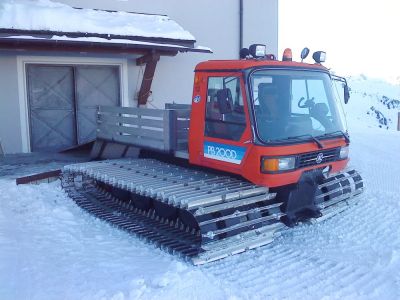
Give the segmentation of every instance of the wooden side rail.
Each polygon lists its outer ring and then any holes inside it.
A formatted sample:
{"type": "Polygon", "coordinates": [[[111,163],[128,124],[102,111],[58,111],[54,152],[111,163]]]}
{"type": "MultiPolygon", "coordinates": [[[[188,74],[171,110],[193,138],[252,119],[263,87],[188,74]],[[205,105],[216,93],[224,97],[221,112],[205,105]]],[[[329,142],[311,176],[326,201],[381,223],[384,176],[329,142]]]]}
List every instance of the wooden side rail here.
{"type": "MultiPolygon", "coordinates": [[[[187,151],[190,110],[182,108],[172,109],[156,109],[125,107],[117,107],[99,106],[97,114],[97,140],[106,141],[116,144],[121,144],[138,148],[143,148],[152,149],[165,152],[182,151],[187,151]]],[[[97,143],[97,152],[102,151],[97,143]]]]}

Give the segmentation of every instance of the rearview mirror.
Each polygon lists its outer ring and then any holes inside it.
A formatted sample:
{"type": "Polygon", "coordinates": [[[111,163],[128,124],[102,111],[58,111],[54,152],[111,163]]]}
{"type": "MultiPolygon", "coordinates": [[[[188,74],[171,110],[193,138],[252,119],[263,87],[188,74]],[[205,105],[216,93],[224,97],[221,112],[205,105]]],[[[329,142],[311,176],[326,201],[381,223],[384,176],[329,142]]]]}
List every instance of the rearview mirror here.
{"type": "Polygon", "coordinates": [[[308,55],[310,51],[309,48],[305,47],[301,52],[301,59],[302,63],[303,61],[308,55]]]}
{"type": "Polygon", "coordinates": [[[350,94],[348,85],[346,84],[344,84],[344,103],[347,104],[350,98],[350,94]]]}
{"type": "MultiPolygon", "coordinates": [[[[343,99],[345,104],[347,104],[350,98],[350,88],[348,87],[347,80],[343,77],[342,77],[335,75],[332,74],[331,76],[332,80],[340,84],[343,89],[343,99]]],[[[339,91],[337,91],[338,93],[338,97],[339,95],[339,91]]],[[[336,88],[338,87],[336,84],[336,88]]]]}

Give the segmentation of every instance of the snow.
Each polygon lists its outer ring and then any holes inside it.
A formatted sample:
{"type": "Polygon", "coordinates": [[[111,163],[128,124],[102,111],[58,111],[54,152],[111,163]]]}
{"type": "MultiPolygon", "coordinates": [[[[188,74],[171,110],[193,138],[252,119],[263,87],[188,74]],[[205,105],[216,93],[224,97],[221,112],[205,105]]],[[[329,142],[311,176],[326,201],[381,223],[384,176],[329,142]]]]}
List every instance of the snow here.
{"type": "MultiPolygon", "coordinates": [[[[349,80],[353,85],[351,102],[345,107],[351,135],[351,165],[360,171],[365,181],[366,189],[358,204],[335,217],[317,225],[303,225],[287,231],[270,245],[200,267],[195,267],[109,225],[85,213],[70,200],[62,190],[58,181],[50,184],[16,186],[11,175],[3,176],[0,180],[0,299],[215,299],[400,299],[400,184],[400,135],[391,124],[388,129],[379,127],[379,122],[367,114],[371,104],[378,107],[382,95],[398,100],[398,87],[360,77],[349,80]]],[[[380,109],[384,115],[392,111],[383,105],[380,109]]]]}
{"type": "Polygon", "coordinates": [[[400,111],[400,83],[391,83],[378,79],[369,78],[364,75],[357,76],[349,77],[349,84],[352,90],[351,99],[348,105],[347,109],[351,114],[351,118],[356,118],[357,122],[355,122],[356,126],[360,126],[361,125],[368,128],[381,128],[395,130],[397,129],[398,118],[398,114],[400,111]]]}
{"type": "Polygon", "coordinates": [[[75,9],[67,5],[53,2],[49,0],[38,0],[34,1],[26,0],[2,0],[0,3],[0,28],[24,30],[57,31],[55,32],[73,32],[131,36],[136,36],[156,38],[164,38],[186,40],[194,41],[195,39],[193,35],[167,16],[120,12],[109,12],[90,9],[75,9]]]}

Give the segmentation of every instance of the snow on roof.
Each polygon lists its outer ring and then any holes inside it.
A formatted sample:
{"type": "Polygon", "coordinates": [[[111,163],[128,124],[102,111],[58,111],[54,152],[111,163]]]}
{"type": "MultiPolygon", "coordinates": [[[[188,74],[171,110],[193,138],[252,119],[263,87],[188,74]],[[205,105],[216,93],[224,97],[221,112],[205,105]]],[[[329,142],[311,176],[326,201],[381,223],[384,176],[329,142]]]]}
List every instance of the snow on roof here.
{"type": "Polygon", "coordinates": [[[47,41],[45,40],[58,41],[81,42],[91,43],[114,44],[127,45],[134,45],[140,48],[155,48],[164,49],[162,48],[174,49],[180,51],[202,52],[207,52],[211,53],[213,51],[209,48],[204,46],[188,47],[183,45],[153,42],[137,41],[126,39],[107,39],[99,37],[74,37],[60,36],[54,35],[48,38],[42,37],[21,35],[9,36],[0,36],[0,41],[9,40],[28,40],[33,41],[38,40],[47,41]]]}
{"type": "Polygon", "coordinates": [[[177,23],[167,16],[161,15],[154,15],[116,11],[115,12],[90,9],[77,9],[64,4],[52,2],[48,0],[39,0],[35,1],[25,0],[2,0],[0,4],[0,29],[39,31],[85,33],[138,37],[172,39],[176,40],[195,41],[194,36],[189,32],[185,30],[177,23]]]}

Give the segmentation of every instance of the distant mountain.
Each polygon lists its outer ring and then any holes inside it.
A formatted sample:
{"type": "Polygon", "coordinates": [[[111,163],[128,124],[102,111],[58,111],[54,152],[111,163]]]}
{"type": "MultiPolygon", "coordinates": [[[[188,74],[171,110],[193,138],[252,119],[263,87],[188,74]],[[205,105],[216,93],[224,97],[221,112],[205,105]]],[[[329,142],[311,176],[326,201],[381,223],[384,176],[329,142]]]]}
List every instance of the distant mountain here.
{"type": "Polygon", "coordinates": [[[356,76],[352,76],[348,78],[348,83],[351,90],[351,97],[348,105],[344,106],[349,126],[357,126],[376,127],[389,130],[397,130],[398,114],[400,111],[400,83],[390,83],[382,80],[369,78],[364,75],[360,75],[356,76]]]}

